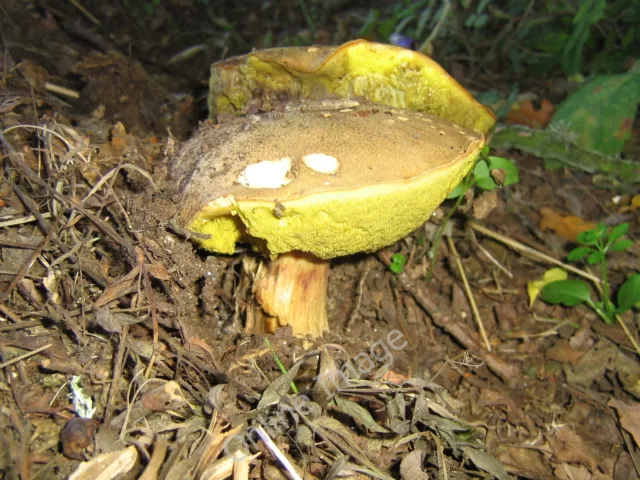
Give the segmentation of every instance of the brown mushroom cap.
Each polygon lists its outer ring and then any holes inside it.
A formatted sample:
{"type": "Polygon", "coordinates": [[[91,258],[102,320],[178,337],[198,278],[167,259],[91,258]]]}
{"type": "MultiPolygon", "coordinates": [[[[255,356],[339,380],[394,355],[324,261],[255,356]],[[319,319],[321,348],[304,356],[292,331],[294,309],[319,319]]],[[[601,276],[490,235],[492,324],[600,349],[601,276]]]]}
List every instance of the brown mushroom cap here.
{"type": "Polygon", "coordinates": [[[232,119],[216,128],[206,127],[190,142],[174,164],[172,174],[182,187],[183,198],[177,218],[178,223],[195,232],[211,235],[211,239],[200,242],[205,248],[223,253],[233,253],[236,241],[250,241],[272,256],[291,251],[309,252],[320,258],[331,258],[363,251],[373,251],[395,242],[422,224],[469,170],[485,142],[482,135],[443,119],[417,112],[361,106],[341,111],[273,113],[241,119],[232,119]],[[286,170],[289,161],[291,166],[287,174],[280,172],[281,182],[274,188],[262,188],[251,184],[248,166],[261,164],[264,168],[253,181],[259,184],[272,167],[286,170]],[[338,166],[335,173],[321,173],[310,168],[304,160],[310,154],[325,154],[319,160],[335,158],[338,166]]]}

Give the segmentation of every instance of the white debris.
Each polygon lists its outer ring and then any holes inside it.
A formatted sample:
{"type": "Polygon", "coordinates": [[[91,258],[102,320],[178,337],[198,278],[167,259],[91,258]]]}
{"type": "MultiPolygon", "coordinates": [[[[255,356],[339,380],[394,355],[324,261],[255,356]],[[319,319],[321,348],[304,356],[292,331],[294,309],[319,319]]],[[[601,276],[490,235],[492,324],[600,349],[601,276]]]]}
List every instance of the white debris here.
{"type": "Polygon", "coordinates": [[[247,166],[238,178],[238,182],[246,187],[260,189],[258,188],[275,189],[286,185],[292,181],[288,176],[291,170],[292,164],[291,158],[282,158],[278,160],[266,160],[253,164],[247,166]]]}
{"type": "Polygon", "coordinates": [[[340,166],[340,162],[334,157],[326,154],[318,153],[305,155],[302,159],[306,166],[319,173],[328,174],[335,174],[338,170],[340,166]]]}

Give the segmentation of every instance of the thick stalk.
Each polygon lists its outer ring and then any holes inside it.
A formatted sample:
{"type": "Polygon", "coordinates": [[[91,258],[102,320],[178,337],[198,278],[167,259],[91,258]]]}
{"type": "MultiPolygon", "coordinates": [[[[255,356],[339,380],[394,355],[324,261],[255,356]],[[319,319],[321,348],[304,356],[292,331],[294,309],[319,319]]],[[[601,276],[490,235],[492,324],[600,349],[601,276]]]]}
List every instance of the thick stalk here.
{"type": "Polygon", "coordinates": [[[290,325],[293,334],[305,336],[309,334],[314,338],[319,338],[328,328],[326,309],[326,300],[329,266],[329,262],[304,253],[294,252],[281,255],[275,260],[266,262],[259,268],[253,288],[255,297],[260,306],[262,320],[257,321],[254,330],[271,333],[279,327],[290,325]]]}

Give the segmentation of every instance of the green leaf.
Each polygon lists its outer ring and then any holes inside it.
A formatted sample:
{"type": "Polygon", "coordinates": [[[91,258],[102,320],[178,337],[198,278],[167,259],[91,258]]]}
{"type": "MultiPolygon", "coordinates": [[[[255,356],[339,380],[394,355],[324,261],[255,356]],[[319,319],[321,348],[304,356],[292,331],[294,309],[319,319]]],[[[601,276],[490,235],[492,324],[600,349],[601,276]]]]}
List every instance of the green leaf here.
{"type": "Polygon", "coordinates": [[[403,254],[397,253],[391,256],[391,262],[389,268],[393,273],[398,274],[402,273],[404,266],[408,260],[406,258],[403,254]]]}
{"type": "Polygon", "coordinates": [[[477,179],[475,183],[478,188],[489,191],[494,189],[498,186],[497,185],[494,180],[490,177],[486,177],[487,178],[483,178],[485,177],[477,179]]]}
{"type": "Polygon", "coordinates": [[[483,159],[477,162],[474,168],[474,172],[473,173],[477,180],[478,179],[483,178],[490,177],[490,169],[487,161],[483,159]]]}
{"type": "Polygon", "coordinates": [[[580,7],[573,19],[573,29],[571,35],[564,46],[563,53],[562,64],[567,74],[572,75],[580,72],[582,64],[582,56],[584,47],[591,35],[591,26],[599,22],[604,16],[605,9],[607,4],[606,0],[582,0],[580,7]]]}
{"type": "Polygon", "coordinates": [[[406,264],[407,260],[405,256],[405,255],[398,253],[392,255],[391,259],[392,263],[398,264],[402,266],[406,264]]]}
{"type": "Polygon", "coordinates": [[[629,248],[633,245],[632,241],[628,239],[624,240],[620,240],[610,246],[608,250],[610,252],[618,252],[623,251],[629,248]]]}
{"type": "Polygon", "coordinates": [[[530,302],[529,306],[531,307],[545,285],[549,284],[555,281],[567,279],[567,272],[560,268],[555,267],[546,271],[541,278],[527,282],[527,291],[529,296],[530,302]]]}
{"type": "Polygon", "coordinates": [[[582,259],[588,255],[593,251],[591,248],[587,247],[578,247],[574,249],[568,254],[567,258],[569,262],[574,262],[582,259]]]}
{"type": "Polygon", "coordinates": [[[394,263],[390,263],[389,268],[393,273],[398,274],[402,273],[403,269],[403,265],[394,263]]]}
{"type": "Polygon", "coordinates": [[[577,242],[581,244],[588,245],[595,245],[597,242],[598,238],[597,234],[595,230],[589,230],[579,234],[577,237],[577,242]]]}
{"type": "Polygon", "coordinates": [[[503,186],[511,185],[519,182],[519,175],[518,170],[516,166],[513,162],[508,159],[502,157],[492,156],[488,157],[491,169],[500,169],[504,170],[506,174],[506,178],[503,186]]]}
{"type": "Polygon", "coordinates": [[[627,311],[640,301],[640,274],[634,274],[628,278],[618,291],[617,296],[617,300],[618,306],[615,313],[621,314],[627,311]]]}
{"type": "Polygon", "coordinates": [[[640,100],[640,73],[632,70],[626,73],[613,75],[599,76],[594,78],[568,97],[558,108],[551,123],[551,128],[564,126],[570,128],[575,134],[575,145],[609,155],[620,153],[626,141],[631,137],[633,120],[635,116],[636,107],[640,100]]]}
{"type": "Polygon", "coordinates": [[[452,199],[457,198],[465,194],[467,189],[466,189],[464,184],[464,180],[459,184],[447,195],[446,199],[452,199]]]}
{"type": "Polygon", "coordinates": [[[608,236],[609,242],[613,242],[621,237],[626,234],[629,229],[629,223],[622,223],[613,227],[608,236]]]}
{"type": "Polygon", "coordinates": [[[591,300],[590,292],[588,286],[583,282],[579,280],[561,280],[547,284],[542,290],[541,297],[545,302],[552,304],[562,304],[568,307],[572,307],[591,300]]]}
{"type": "Polygon", "coordinates": [[[590,265],[594,265],[600,263],[604,258],[604,256],[602,252],[598,251],[592,251],[590,255],[587,258],[587,263],[590,265]]]}

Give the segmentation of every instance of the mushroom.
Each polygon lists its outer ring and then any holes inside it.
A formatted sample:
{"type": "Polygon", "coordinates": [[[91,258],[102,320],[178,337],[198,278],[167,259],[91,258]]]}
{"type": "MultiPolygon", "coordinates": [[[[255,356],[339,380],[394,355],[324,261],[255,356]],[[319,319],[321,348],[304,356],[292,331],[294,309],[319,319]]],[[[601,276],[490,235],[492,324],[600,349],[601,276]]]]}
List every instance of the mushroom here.
{"type": "Polygon", "coordinates": [[[172,176],[180,187],[181,199],[175,222],[195,234],[201,246],[208,250],[225,254],[235,253],[236,243],[247,243],[268,258],[257,271],[253,290],[264,314],[264,322],[252,330],[272,332],[279,326],[290,325],[294,334],[318,338],[327,330],[326,293],[330,259],[362,252],[372,252],[396,242],[423,224],[451,190],[460,182],[472,166],[484,144],[483,135],[444,119],[418,112],[367,105],[339,111],[291,111],[228,119],[223,124],[206,126],[183,148],[172,165],[172,176]]]}
{"type": "Polygon", "coordinates": [[[210,116],[232,113],[242,113],[255,108],[276,107],[283,102],[292,103],[325,101],[334,98],[363,100],[396,108],[404,108],[434,115],[486,134],[496,122],[494,114],[475,100],[470,93],[433,60],[418,52],[396,46],[371,42],[361,39],[338,46],[318,46],[274,48],[254,51],[246,55],[234,57],[211,65],[209,104],[210,116]]]}

